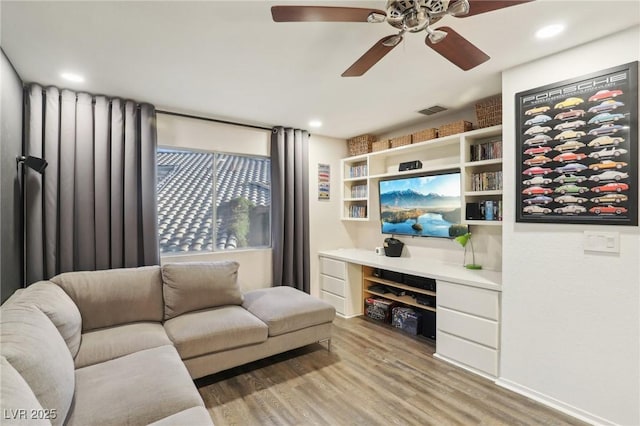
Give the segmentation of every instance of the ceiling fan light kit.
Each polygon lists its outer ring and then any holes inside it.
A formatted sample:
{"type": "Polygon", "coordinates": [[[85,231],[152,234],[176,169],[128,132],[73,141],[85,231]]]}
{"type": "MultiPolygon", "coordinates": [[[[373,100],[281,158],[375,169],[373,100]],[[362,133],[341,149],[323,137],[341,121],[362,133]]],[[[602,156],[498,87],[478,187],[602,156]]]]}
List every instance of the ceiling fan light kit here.
{"type": "Polygon", "coordinates": [[[385,10],[345,7],[317,6],[273,6],[271,10],[274,22],[353,22],[376,23],[386,22],[393,27],[399,30],[398,34],[385,37],[380,40],[343,73],[343,77],[361,76],[401,42],[405,33],[428,32],[424,43],[462,70],[467,71],[487,61],[490,57],[461,35],[449,27],[431,28],[431,26],[448,15],[463,18],[529,2],[534,0],[503,0],[497,1],[481,0],[387,0],[385,10]]]}

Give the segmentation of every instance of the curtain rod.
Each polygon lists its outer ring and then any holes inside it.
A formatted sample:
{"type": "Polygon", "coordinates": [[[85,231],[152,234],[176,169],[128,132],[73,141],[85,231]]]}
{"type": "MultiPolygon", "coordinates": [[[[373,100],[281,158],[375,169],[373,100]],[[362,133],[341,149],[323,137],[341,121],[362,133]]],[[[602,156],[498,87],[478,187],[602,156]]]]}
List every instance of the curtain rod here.
{"type": "Polygon", "coordinates": [[[180,117],[196,119],[202,120],[224,124],[226,124],[244,127],[256,129],[272,131],[272,128],[265,127],[246,124],[223,120],[210,118],[187,114],[173,112],[156,109],[156,113],[171,115],[180,117]]]}

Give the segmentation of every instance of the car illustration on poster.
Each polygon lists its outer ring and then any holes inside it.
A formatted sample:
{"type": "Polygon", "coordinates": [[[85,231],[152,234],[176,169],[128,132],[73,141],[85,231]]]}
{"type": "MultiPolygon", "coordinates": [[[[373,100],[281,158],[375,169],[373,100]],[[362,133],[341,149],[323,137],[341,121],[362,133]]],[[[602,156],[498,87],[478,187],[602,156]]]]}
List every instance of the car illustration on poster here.
{"type": "Polygon", "coordinates": [[[628,165],[628,163],[624,162],[620,162],[609,160],[603,160],[599,163],[591,164],[587,167],[592,170],[608,169],[612,168],[619,169],[628,165]]]}
{"type": "Polygon", "coordinates": [[[538,167],[540,166],[535,166],[527,169],[523,171],[523,174],[528,176],[541,175],[545,175],[552,172],[552,169],[548,168],[538,167]]]}
{"type": "Polygon", "coordinates": [[[583,164],[579,163],[570,163],[556,168],[555,167],[554,171],[561,174],[569,174],[578,173],[582,171],[587,169],[587,166],[583,164]]]}
{"type": "Polygon", "coordinates": [[[585,102],[582,98],[574,97],[569,97],[563,101],[558,103],[554,106],[554,109],[564,109],[573,107],[581,104],[585,102]]]}
{"type": "Polygon", "coordinates": [[[553,192],[553,190],[549,188],[537,186],[534,186],[527,188],[521,192],[525,195],[531,196],[532,195],[545,195],[549,194],[553,192]]]}
{"type": "Polygon", "coordinates": [[[588,144],[589,147],[596,147],[610,145],[614,145],[616,146],[621,143],[624,142],[624,139],[620,137],[602,136],[600,136],[590,141],[588,144]]]}
{"type": "Polygon", "coordinates": [[[622,95],[624,93],[620,90],[614,89],[616,90],[601,90],[597,92],[588,99],[589,102],[593,102],[611,98],[622,95]]]}
{"type": "Polygon", "coordinates": [[[599,174],[590,176],[589,180],[594,182],[607,181],[619,181],[623,179],[627,179],[629,177],[628,173],[616,171],[609,170],[599,174]]]}
{"type": "Polygon", "coordinates": [[[564,163],[562,162],[580,161],[587,157],[587,155],[583,153],[575,152],[568,152],[557,155],[552,159],[554,160],[552,161],[564,163]]]}
{"type": "Polygon", "coordinates": [[[575,196],[576,195],[566,194],[567,195],[562,195],[553,199],[557,203],[564,204],[575,203],[582,204],[590,200],[587,199],[587,198],[575,196]]]}
{"type": "Polygon", "coordinates": [[[618,206],[606,205],[608,206],[596,206],[589,209],[589,212],[600,215],[601,214],[614,214],[619,215],[628,212],[628,209],[624,207],[618,206]]]}
{"type": "Polygon", "coordinates": [[[589,158],[598,159],[603,158],[618,157],[627,153],[628,152],[626,149],[611,147],[613,148],[606,148],[599,151],[589,153],[589,158]]]}
{"type": "Polygon", "coordinates": [[[604,124],[598,128],[590,130],[588,134],[594,136],[596,136],[608,134],[613,134],[623,129],[623,125],[613,124],[604,124]]]}
{"type": "Polygon", "coordinates": [[[530,136],[538,134],[545,133],[552,130],[551,127],[545,126],[533,126],[525,131],[524,134],[530,136]]]}
{"type": "Polygon", "coordinates": [[[552,161],[551,159],[545,156],[536,156],[528,159],[523,162],[523,163],[529,166],[543,165],[547,163],[552,161]]]}
{"type": "Polygon", "coordinates": [[[620,107],[624,106],[624,103],[617,101],[611,100],[607,100],[598,105],[592,107],[588,109],[589,114],[590,113],[597,113],[608,112],[616,109],[620,107]]]}
{"type": "Polygon", "coordinates": [[[581,109],[577,109],[579,110],[571,110],[562,112],[557,114],[554,118],[556,120],[566,120],[570,119],[583,117],[585,115],[585,111],[581,109]]]}
{"type": "Polygon", "coordinates": [[[542,177],[544,176],[535,176],[535,177],[523,181],[523,184],[528,186],[535,185],[546,185],[551,183],[553,179],[542,177]]]}
{"type": "Polygon", "coordinates": [[[585,147],[585,144],[581,142],[575,140],[571,140],[566,142],[562,144],[560,144],[554,147],[554,150],[563,153],[561,152],[570,151],[575,151],[583,147],[585,147]]]}
{"type": "Polygon", "coordinates": [[[554,140],[560,140],[560,141],[568,139],[577,139],[586,135],[586,133],[582,131],[569,130],[565,130],[560,133],[554,137],[554,140]]]}
{"type": "Polygon", "coordinates": [[[596,193],[605,192],[619,192],[626,191],[629,189],[629,185],[625,183],[617,182],[615,183],[608,183],[604,185],[598,186],[591,188],[591,192],[592,191],[596,193]]]}
{"type": "Polygon", "coordinates": [[[603,113],[601,113],[595,116],[588,121],[588,124],[599,124],[618,121],[619,120],[624,118],[625,116],[624,114],[620,114],[618,113],[614,114],[607,112],[603,113]]]}
{"type": "Polygon", "coordinates": [[[576,120],[574,121],[569,121],[558,124],[552,129],[556,130],[560,130],[559,131],[576,129],[586,125],[586,122],[582,120],[576,120]]]}
{"type": "MultiPolygon", "coordinates": [[[[538,146],[536,147],[529,148],[523,152],[525,153],[523,154],[534,156],[539,155],[543,155],[552,150],[552,148],[547,146],[538,146]]],[[[546,136],[548,137],[550,141],[550,137],[546,136]]]]}
{"type": "Polygon", "coordinates": [[[532,108],[526,111],[525,112],[524,114],[528,116],[544,113],[550,110],[552,108],[549,106],[544,105],[546,106],[541,106],[532,108]]]}
{"type": "Polygon", "coordinates": [[[540,145],[547,143],[547,142],[552,140],[553,139],[549,136],[544,134],[538,134],[533,137],[526,140],[523,143],[529,146],[533,146],[540,145]]]}
{"type": "Polygon", "coordinates": [[[587,177],[579,175],[575,175],[571,174],[569,175],[562,175],[557,177],[553,179],[553,182],[560,183],[560,184],[571,183],[580,183],[587,180],[587,177]]]}
{"type": "Polygon", "coordinates": [[[551,213],[551,209],[537,205],[528,205],[523,208],[523,212],[527,214],[547,214],[551,213]]]}
{"type": "Polygon", "coordinates": [[[620,203],[628,201],[627,195],[616,193],[608,193],[589,199],[593,203],[599,204],[601,203],[605,204],[616,203],[620,203]]]}
{"type": "Polygon", "coordinates": [[[529,205],[534,204],[544,204],[544,205],[548,204],[554,200],[550,196],[539,195],[534,197],[523,200],[524,203],[529,205]]]}
{"type": "Polygon", "coordinates": [[[552,211],[557,214],[569,215],[573,215],[577,214],[584,213],[586,212],[586,208],[580,205],[572,204],[570,204],[565,206],[557,208],[556,208],[552,211]]]}
{"type": "Polygon", "coordinates": [[[565,195],[563,194],[572,194],[579,193],[581,194],[586,192],[589,191],[589,187],[578,186],[574,184],[567,184],[557,187],[553,192],[565,195]]]}
{"type": "Polygon", "coordinates": [[[535,116],[535,117],[530,119],[525,122],[525,125],[529,126],[530,125],[543,124],[547,122],[548,121],[552,120],[552,118],[546,115],[542,114],[540,115],[535,116]]]}

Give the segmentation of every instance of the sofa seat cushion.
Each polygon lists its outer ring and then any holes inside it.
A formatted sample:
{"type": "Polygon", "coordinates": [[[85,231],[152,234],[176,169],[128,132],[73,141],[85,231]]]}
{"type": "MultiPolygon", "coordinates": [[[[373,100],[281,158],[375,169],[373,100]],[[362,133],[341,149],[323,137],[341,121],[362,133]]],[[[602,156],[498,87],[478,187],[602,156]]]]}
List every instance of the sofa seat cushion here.
{"type": "Polygon", "coordinates": [[[4,357],[0,357],[0,407],[2,414],[2,425],[50,425],[53,423],[46,417],[57,416],[55,411],[45,412],[31,389],[24,379],[11,365],[4,357]]]}
{"type": "Polygon", "coordinates": [[[147,267],[115,269],[107,270],[71,272],[61,274],[50,279],[65,291],[77,305],[82,318],[82,332],[116,325],[142,321],[163,321],[164,307],[162,288],[162,279],[159,265],[147,267]]]}
{"type": "Polygon", "coordinates": [[[282,286],[255,290],[245,293],[243,305],[247,310],[267,324],[269,329],[269,336],[275,336],[325,323],[332,322],[335,317],[335,308],[326,302],[290,287],[282,286]]]}
{"type": "Polygon", "coordinates": [[[63,338],[56,327],[46,315],[35,306],[22,305],[19,301],[0,308],[0,353],[24,379],[31,389],[43,408],[47,410],[55,410],[57,417],[50,422],[55,425],[60,425],[64,422],[72,402],[74,391],[74,366],[72,356],[63,338]]]}
{"type": "Polygon", "coordinates": [[[173,346],[162,346],[141,351],[105,362],[81,368],[76,370],[76,382],[75,403],[66,423],[67,426],[78,425],[141,425],[148,424],[196,406],[205,406],[187,370],[173,346]]]}
{"type": "Polygon", "coordinates": [[[169,264],[162,265],[163,293],[165,305],[164,319],[171,319],[183,313],[221,306],[232,305],[241,305],[243,300],[241,292],[237,282],[239,264],[234,261],[218,261],[216,262],[193,262],[169,264]]]}
{"type": "Polygon", "coordinates": [[[80,368],[106,361],[143,350],[172,344],[161,323],[141,322],[89,331],[83,334],[80,349],[75,359],[75,367],[80,368]]]}
{"type": "Polygon", "coordinates": [[[239,306],[232,305],[184,314],[166,321],[164,325],[168,335],[183,359],[187,359],[201,355],[262,342],[267,339],[268,331],[266,324],[239,306]]]}
{"type": "Polygon", "coordinates": [[[187,425],[192,426],[213,426],[213,422],[206,408],[198,406],[180,412],[150,424],[149,426],[183,426],[187,425]]]}

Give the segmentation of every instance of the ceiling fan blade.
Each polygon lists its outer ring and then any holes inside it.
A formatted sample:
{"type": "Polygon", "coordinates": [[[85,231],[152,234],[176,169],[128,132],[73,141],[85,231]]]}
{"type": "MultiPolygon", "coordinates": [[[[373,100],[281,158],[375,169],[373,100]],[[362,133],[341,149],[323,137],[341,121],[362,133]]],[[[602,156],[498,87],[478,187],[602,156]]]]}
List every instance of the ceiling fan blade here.
{"type": "Polygon", "coordinates": [[[480,14],[504,8],[518,5],[530,2],[535,0],[504,0],[500,1],[482,0],[469,0],[470,9],[468,14],[457,16],[463,18],[480,14]]]}
{"type": "Polygon", "coordinates": [[[424,42],[431,48],[460,68],[466,71],[475,67],[487,61],[490,57],[458,33],[449,27],[441,27],[436,30],[447,32],[447,36],[439,42],[434,44],[429,39],[428,35],[424,42]]]}
{"type": "Polygon", "coordinates": [[[368,17],[373,13],[384,16],[386,16],[385,12],[381,10],[364,8],[342,7],[304,6],[272,6],[271,11],[274,22],[368,22],[368,17]]]}
{"type": "Polygon", "coordinates": [[[397,35],[392,35],[383,38],[380,40],[364,54],[342,74],[342,77],[354,77],[361,76],[369,70],[374,65],[379,61],[396,46],[400,43],[388,46],[384,44],[387,40],[397,37],[397,35]]]}

